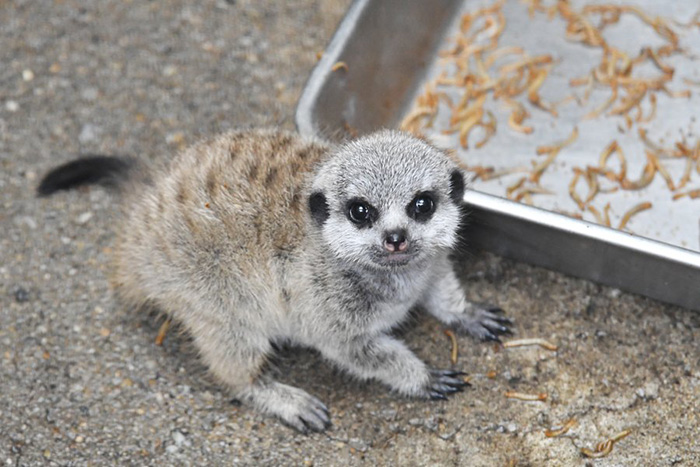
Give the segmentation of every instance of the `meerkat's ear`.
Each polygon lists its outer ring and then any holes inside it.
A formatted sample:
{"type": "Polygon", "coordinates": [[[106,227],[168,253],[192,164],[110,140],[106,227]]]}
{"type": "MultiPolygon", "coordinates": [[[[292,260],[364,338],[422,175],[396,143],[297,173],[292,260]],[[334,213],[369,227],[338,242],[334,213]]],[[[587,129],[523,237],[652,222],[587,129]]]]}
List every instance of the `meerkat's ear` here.
{"type": "Polygon", "coordinates": [[[450,176],[450,197],[456,204],[461,205],[463,202],[463,198],[465,190],[465,180],[462,171],[458,169],[454,169],[450,176]]]}
{"type": "Polygon", "coordinates": [[[311,194],[309,198],[309,207],[312,217],[317,223],[320,226],[328,219],[329,215],[329,207],[325,195],[319,191],[311,194]]]}

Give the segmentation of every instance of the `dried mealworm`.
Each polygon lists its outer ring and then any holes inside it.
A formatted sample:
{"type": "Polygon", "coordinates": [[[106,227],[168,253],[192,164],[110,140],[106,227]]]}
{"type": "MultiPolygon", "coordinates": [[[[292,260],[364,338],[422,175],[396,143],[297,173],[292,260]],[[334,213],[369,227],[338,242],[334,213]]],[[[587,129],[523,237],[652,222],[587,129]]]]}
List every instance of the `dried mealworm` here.
{"type": "Polygon", "coordinates": [[[582,118],[586,119],[591,119],[595,118],[599,116],[603,113],[614,103],[618,96],[617,86],[612,86],[612,93],[610,97],[600,105],[592,111],[587,114],[582,118]]]}
{"type": "Polygon", "coordinates": [[[578,137],[578,128],[575,127],[569,137],[564,141],[550,146],[540,147],[537,148],[537,153],[540,154],[546,153],[542,151],[550,152],[548,158],[534,167],[529,179],[533,182],[538,183],[542,174],[546,169],[555,159],[561,149],[573,143],[578,137]]]}
{"type": "Polygon", "coordinates": [[[637,119],[637,122],[642,123],[647,123],[651,121],[655,118],[657,107],[657,99],[655,94],[650,94],[649,99],[651,105],[651,109],[648,116],[644,118],[641,117],[637,119]]]}
{"type": "Polygon", "coordinates": [[[520,103],[519,106],[511,112],[508,121],[509,126],[514,130],[521,133],[528,134],[533,133],[533,128],[530,126],[523,126],[522,122],[530,115],[520,103]]]}
{"type": "Polygon", "coordinates": [[[652,203],[648,202],[644,202],[636,205],[625,213],[622,218],[618,227],[619,231],[623,229],[634,215],[639,213],[645,210],[652,209],[652,203]]]}
{"type": "Polygon", "coordinates": [[[171,323],[171,318],[167,318],[161,325],[155,340],[155,344],[158,346],[162,346],[163,343],[171,323]]]}
{"type": "Polygon", "coordinates": [[[648,161],[643,170],[643,173],[638,181],[629,181],[626,177],[619,182],[623,190],[638,190],[643,188],[649,185],[653,180],[657,169],[654,163],[649,158],[648,152],[647,155],[648,161]]]}
{"type": "Polygon", "coordinates": [[[477,142],[475,145],[476,149],[483,147],[488,141],[496,132],[496,119],[494,115],[491,111],[486,111],[487,116],[489,117],[489,121],[484,123],[478,124],[485,129],[486,133],[482,140],[477,142]]]}
{"type": "Polygon", "coordinates": [[[677,189],[681,189],[685,187],[690,180],[694,161],[689,157],[687,157],[683,174],[676,188],[677,189]]]}
{"type": "Polygon", "coordinates": [[[604,441],[597,444],[594,451],[587,448],[582,448],[581,453],[585,456],[591,458],[602,458],[608,456],[612,450],[615,443],[624,438],[628,436],[632,431],[628,429],[623,431],[604,441]]]}
{"type": "Polygon", "coordinates": [[[587,208],[594,216],[595,217],[598,224],[605,225],[605,221],[601,214],[594,206],[588,204],[587,208]]]}
{"type": "Polygon", "coordinates": [[[458,359],[458,343],[455,335],[453,331],[448,329],[444,331],[445,335],[446,335],[450,338],[452,347],[451,348],[451,362],[453,365],[457,363],[458,359]]]}
{"type": "Polygon", "coordinates": [[[603,458],[608,456],[612,450],[614,442],[607,442],[604,450],[598,451],[594,451],[590,449],[586,448],[581,448],[580,452],[586,457],[591,458],[603,458]]]}
{"type": "Polygon", "coordinates": [[[557,429],[549,429],[544,431],[545,437],[557,437],[562,435],[566,433],[573,427],[577,424],[576,420],[572,418],[567,421],[561,428],[557,429]]]}
{"type": "Polygon", "coordinates": [[[654,165],[656,169],[659,173],[664,179],[668,187],[671,191],[675,191],[675,185],[672,178],[670,174],[663,164],[661,164],[656,155],[650,152],[646,152],[649,159],[654,165]]]}
{"type": "Polygon", "coordinates": [[[608,201],[604,208],[604,212],[605,224],[607,227],[611,227],[610,213],[611,205],[608,201]]]}
{"type": "Polygon", "coordinates": [[[426,107],[417,107],[410,112],[403,120],[400,125],[400,129],[406,131],[411,131],[414,127],[415,123],[420,119],[426,116],[430,116],[434,114],[436,110],[434,108],[426,107]]]}
{"type": "Polygon", "coordinates": [[[512,185],[508,186],[506,190],[506,194],[508,198],[512,199],[512,194],[523,186],[523,184],[527,181],[527,177],[522,177],[514,183],[512,185]]]}
{"type": "Polygon", "coordinates": [[[349,67],[348,67],[347,63],[346,63],[342,61],[338,61],[331,67],[331,71],[335,72],[341,69],[342,69],[346,72],[349,71],[349,67]]]}
{"type": "Polygon", "coordinates": [[[700,189],[696,189],[694,190],[693,190],[681,193],[678,193],[673,196],[673,200],[676,200],[686,196],[690,197],[691,199],[695,199],[700,198],[700,189]]]}
{"type": "Polygon", "coordinates": [[[585,204],[581,198],[576,191],[576,186],[580,178],[583,173],[580,169],[575,169],[574,176],[569,184],[569,192],[570,196],[576,203],[581,210],[585,210],[585,204]]]}
{"type": "Polygon", "coordinates": [[[601,155],[599,161],[599,166],[603,171],[607,177],[613,181],[620,181],[626,178],[627,168],[627,164],[624,152],[617,142],[618,141],[612,141],[601,155]],[[606,170],[608,158],[613,154],[618,154],[620,161],[620,171],[618,175],[611,178],[612,173],[606,170]]]}
{"type": "Polygon", "coordinates": [[[544,339],[540,338],[528,338],[522,339],[512,340],[504,343],[503,346],[505,348],[512,348],[526,346],[532,346],[536,345],[548,350],[553,351],[558,350],[558,347],[544,339]]]}
{"type": "Polygon", "coordinates": [[[514,391],[508,391],[504,394],[506,398],[516,399],[526,401],[547,401],[547,393],[531,394],[527,394],[514,391]]]}

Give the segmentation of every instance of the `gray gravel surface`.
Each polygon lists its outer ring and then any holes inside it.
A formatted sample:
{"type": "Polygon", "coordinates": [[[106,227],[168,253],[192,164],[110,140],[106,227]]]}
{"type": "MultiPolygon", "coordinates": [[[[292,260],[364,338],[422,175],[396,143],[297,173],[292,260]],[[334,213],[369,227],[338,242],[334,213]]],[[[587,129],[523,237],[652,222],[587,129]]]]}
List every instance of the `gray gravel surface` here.
{"type": "MultiPolygon", "coordinates": [[[[378,464],[423,465],[686,465],[700,465],[700,314],[478,252],[458,258],[471,299],[501,304],[516,321],[517,337],[544,337],[560,345],[557,353],[537,348],[501,349],[459,337],[459,367],[470,374],[473,388],[438,404],[408,400],[389,393],[380,384],[356,382],[332,369],[312,351],[289,349],[278,360],[279,379],[301,386],[331,406],[334,427],[326,434],[302,435],[232,402],[230,396],[208,378],[186,336],[171,329],[162,348],[153,344],[160,324],[158,317],[138,315],[113,301],[106,277],[116,211],[114,197],[98,187],[37,200],[32,190],[46,170],[81,153],[129,154],[162,161],[199,137],[237,126],[278,125],[293,129],[293,109],[307,76],[349,3],[345,0],[241,1],[128,0],[74,1],[0,0],[0,327],[0,461],[9,465],[263,465],[267,464],[340,465],[378,464]],[[627,428],[632,432],[604,460],[588,461],[579,454],[579,447],[590,447],[627,428]],[[563,438],[546,438],[542,431],[574,417],[579,423],[563,438]],[[526,402],[504,398],[505,390],[548,394],[545,402],[526,402]]],[[[420,356],[435,366],[449,366],[450,343],[437,322],[419,315],[402,333],[420,356]]]]}

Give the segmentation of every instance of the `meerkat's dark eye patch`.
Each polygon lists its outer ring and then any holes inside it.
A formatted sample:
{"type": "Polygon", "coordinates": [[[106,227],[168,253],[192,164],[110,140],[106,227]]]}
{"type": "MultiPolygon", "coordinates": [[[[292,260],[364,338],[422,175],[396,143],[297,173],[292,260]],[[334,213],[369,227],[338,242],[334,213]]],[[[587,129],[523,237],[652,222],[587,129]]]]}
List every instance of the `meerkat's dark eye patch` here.
{"type": "Polygon", "coordinates": [[[409,204],[406,209],[408,216],[419,222],[426,222],[432,215],[436,208],[436,195],[432,192],[422,192],[417,195],[409,204]]]}
{"type": "Polygon", "coordinates": [[[463,202],[463,198],[465,190],[465,183],[463,174],[458,170],[456,169],[452,171],[450,178],[450,197],[456,204],[461,205],[463,202]]]}
{"type": "Polygon", "coordinates": [[[378,211],[365,200],[358,198],[354,198],[349,200],[346,206],[346,210],[348,219],[359,227],[371,227],[372,223],[378,218],[378,211]]]}
{"type": "Polygon", "coordinates": [[[315,192],[310,195],[309,201],[309,208],[313,219],[320,225],[321,225],[328,219],[329,215],[329,207],[326,198],[324,194],[320,192],[315,192]]]}

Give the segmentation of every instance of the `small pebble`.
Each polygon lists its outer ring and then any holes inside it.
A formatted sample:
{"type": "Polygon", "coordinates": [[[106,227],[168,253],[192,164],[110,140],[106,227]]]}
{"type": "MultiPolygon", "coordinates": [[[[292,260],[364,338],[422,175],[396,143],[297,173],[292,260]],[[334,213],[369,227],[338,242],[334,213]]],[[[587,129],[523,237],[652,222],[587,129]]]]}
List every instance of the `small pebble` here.
{"type": "Polygon", "coordinates": [[[637,389],[636,393],[639,398],[646,400],[653,400],[658,398],[659,388],[659,384],[655,382],[649,382],[642,387],[637,389]]]}
{"type": "Polygon", "coordinates": [[[81,93],[81,97],[85,100],[89,102],[93,102],[94,101],[99,97],[99,93],[97,89],[95,88],[90,88],[92,87],[84,89],[81,93]]]}
{"type": "Polygon", "coordinates": [[[15,291],[14,295],[15,299],[18,303],[23,303],[29,301],[29,292],[25,289],[21,287],[20,287],[15,290],[15,291]]]}
{"type": "Polygon", "coordinates": [[[78,137],[80,143],[88,143],[97,140],[101,132],[100,128],[94,125],[90,124],[85,124],[82,128],[80,133],[78,137]]]}
{"type": "Polygon", "coordinates": [[[185,441],[186,440],[185,435],[181,433],[182,432],[175,430],[177,431],[173,431],[171,435],[173,439],[177,446],[181,446],[185,441]]]}
{"type": "Polygon", "coordinates": [[[30,229],[30,230],[34,230],[36,229],[38,225],[36,221],[32,217],[28,216],[20,216],[14,218],[14,222],[16,226],[22,227],[26,227],[30,229]]]}
{"type": "Polygon", "coordinates": [[[173,133],[169,133],[166,137],[166,142],[169,144],[181,145],[185,142],[184,134],[180,132],[175,132],[173,133]]]}
{"type": "Polygon", "coordinates": [[[87,223],[93,216],[92,212],[88,211],[79,215],[76,219],[76,223],[79,225],[83,225],[87,223]]]}
{"type": "Polygon", "coordinates": [[[35,76],[32,70],[28,69],[24,69],[22,73],[22,77],[24,81],[28,82],[33,80],[35,76]]]}
{"type": "Polygon", "coordinates": [[[10,112],[15,112],[19,109],[19,105],[16,101],[12,100],[8,100],[5,104],[6,109],[10,112]]]}

